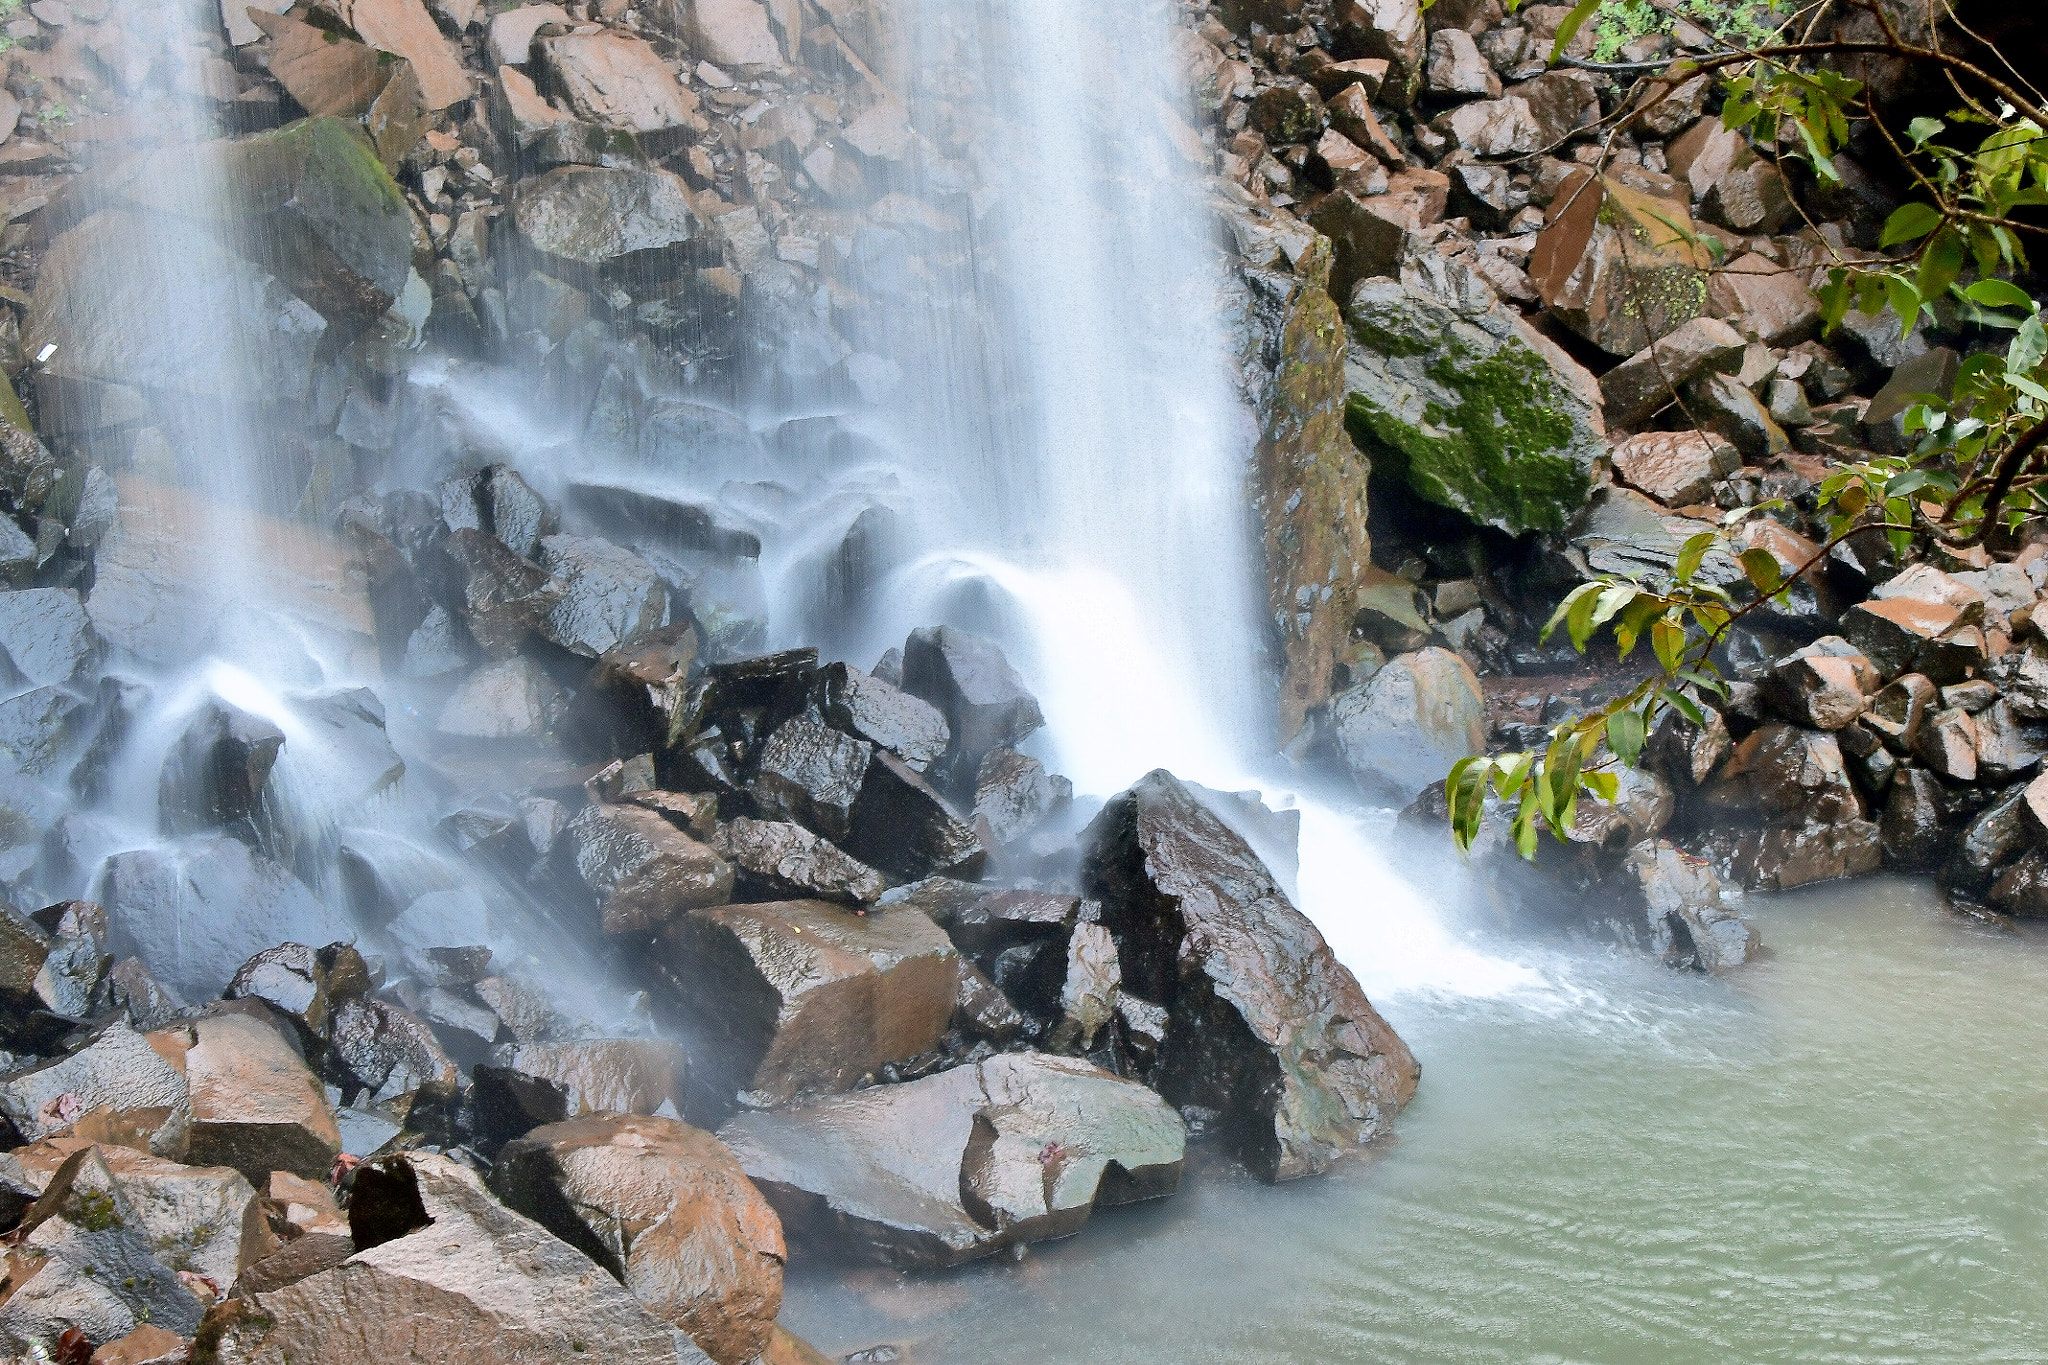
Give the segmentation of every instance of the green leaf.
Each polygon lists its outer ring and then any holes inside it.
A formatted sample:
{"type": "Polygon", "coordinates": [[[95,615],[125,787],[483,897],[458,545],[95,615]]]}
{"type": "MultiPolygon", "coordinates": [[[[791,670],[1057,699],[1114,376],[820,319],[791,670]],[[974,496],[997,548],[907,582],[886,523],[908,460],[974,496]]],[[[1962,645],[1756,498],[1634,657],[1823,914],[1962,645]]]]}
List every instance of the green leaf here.
{"type": "Polygon", "coordinates": [[[1571,643],[1577,652],[1585,653],[1593,628],[1593,616],[1598,606],[1601,594],[1588,592],[1578,596],[1567,613],[1566,624],[1571,643]]]}
{"type": "Polygon", "coordinates": [[[1960,275],[1965,260],[1965,241],[1953,226],[1943,226],[1930,240],[1923,253],[1916,288],[1923,303],[1929,303],[1946,293],[1960,275]]]}
{"type": "Polygon", "coordinates": [[[1703,561],[1704,557],[1719,538],[1715,531],[1705,531],[1693,535],[1684,542],[1676,561],[1675,574],[1679,584],[1689,583],[1703,561]]]}
{"type": "Polygon", "coordinates": [[[1996,308],[2010,307],[2031,311],[2034,307],[2033,300],[2025,291],[2007,281],[1995,279],[1983,279],[1971,285],[1963,291],[1966,298],[1985,307],[1996,308]]]}
{"type": "Polygon", "coordinates": [[[1494,787],[1503,800],[1513,800],[1524,790],[1536,760],[1536,755],[1530,751],[1519,754],[1499,756],[1495,764],[1494,787]]]}
{"type": "Polygon", "coordinates": [[[1586,583],[1576,587],[1565,597],[1544,627],[1539,636],[1539,643],[1547,643],[1558,626],[1565,621],[1581,600],[1599,591],[1603,585],[1599,583],[1586,583]]]}
{"type": "Polygon", "coordinates": [[[1646,727],[1642,713],[1630,707],[1617,711],[1608,718],[1606,729],[1607,743],[1617,758],[1631,768],[1637,767],[1646,736],[1646,727]]]}
{"type": "Polygon", "coordinates": [[[1777,591],[1783,583],[1783,573],[1777,559],[1767,550],[1756,546],[1741,552],[1739,559],[1747,577],[1759,593],[1767,596],[1777,591]]]}
{"type": "Polygon", "coordinates": [[[1599,7],[1601,0],[1580,0],[1559,24],[1555,41],[1548,60],[1553,65],[1561,61],[1569,45],[1578,32],[1599,7]]]}
{"type": "Polygon", "coordinates": [[[1915,147],[1919,147],[1945,130],[1945,126],[1940,120],[1924,116],[1913,119],[1908,125],[1907,135],[1915,147]]]}
{"type": "Polygon", "coordinates": [[[1703,711],[1693,699],[1681,691],[1673,690],[1665,690],[1660,693],[1660,698],[1691,723],[1702,729],[1707,728],[1707,722],[1703,711]]]}
{"type": "Polygon", "coordinates": [[[1605,589],[1599,596],[1590,622],[1594,628],[1604,625],[1631,602],[1641,595],[1639,588],[1628,584],[1616,584],[1605,589]]]}
{"type": "Polygon", "coordinates": [[[1682,625],[1667,617],[1658,620],[1651,626],[1651,638],[1652,648],[1665,672],[1670,673],[1676,670],[1682,662],[1686,651],[1687,635],[1682,625]]]}
{"type": "Polygon", "coordinates": [[[1581,788],[1610,805],[1617,799],[1619,792],[1619,775],[1611,772],[1590,772],[1582,775],[1580,781],[1581,788]]]}
{"type": "Polygon", "coordinates": [[[1880,240],[1880,248],[1916,240],[1927,235],[1943,222],[1943,214],[1934,206],[1920,202],[1910,202],[1902,206],[1891,214],[1883,228],[1880,240]]]}
{"type": "Polygon", "coordinates": [[[1882,294],[1898,320],[1902,337],[1910,332],[1921,306],[1922,298],[1913,281],[1900,276],[1885,276],[1882,281],[1882,294]]]}
{"type": "Polygon", "coordinates": [[[1645,594],[1632,601],[1615,622],[1614,631],[1621,659],[1628,658],[1638,641],[1642,631],[1665,610],[1666,604],[1663,599],[1645,594]]]}

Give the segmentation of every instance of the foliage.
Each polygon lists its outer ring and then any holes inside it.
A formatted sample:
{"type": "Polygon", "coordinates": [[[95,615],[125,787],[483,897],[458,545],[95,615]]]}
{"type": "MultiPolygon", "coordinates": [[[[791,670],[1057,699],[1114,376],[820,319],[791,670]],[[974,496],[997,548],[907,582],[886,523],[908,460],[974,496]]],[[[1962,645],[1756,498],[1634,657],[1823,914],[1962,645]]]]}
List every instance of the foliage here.
{"type": "Polygon", "coordinates": [[[1680,0],[1661,9],[1649,0],[1601,0],[1590,19],[1595,40],[1591,56],[1594,62],[1611,63],[1620,59],[1627,45],[1648,37],[1671,33],[1677,18],[1688,19],[1725,43],[1746,48],[1769,42],[1776,18],[1771,0],[1680,0]]]}
{"type": "MultiPolygon", "coordinates": [[[[1829,42],[1791,29],[1813,6],[1794,12],[1772,33],[1715,29],[1737,51],[1699,57],[1689,67],[1722,75],[1724,125],[1807,166],[1819,183],[1839,181],[1834,159],[1849,138],[1852,120],[1868,120],[1898,152],[1920,193],[1888,218],[1877,257],[1839,256],[1821,296],[1829,333],[1854,309],[1869,317],[1890,309],[1903,332],[1924,315],[2011,334],[2005,348],[1983,348],[1963,362],[1951,394],[1916,394],[1903,419],[1911,452],[1839,466],[1817,488],[1818,517],[1827,535],[1802,564],[1787,564],[1743,535],[1743,523],[1778,506],[1744,508],[1687,541],[1670,573],[1637,580],[1608,575],[1573,589],[1544,629],[1545,641],[1561,626],[1580,653],[1605,632],[1625,660],[1647,639],[1657,668],[1628,694],[1555,728],[1544,750],[1462,760],[1446,779],[1451,823],[1461,849],[1476,840],[1489,797],[1507,803],[1514,842],[1524,857],[1533,857],[1541,828],[1565,839],[1582,794],[1612,801],[1618,786],[1617,764],[1636,765],[1648,734],[1668,710],[1701,725],[1703,704],[1727,691],[1711,652],[1744,617],[1784,598],[1800,578],[1851,537],[1883,535],[1900,559],[1929,544],[1963,550],[2048,511],[2048,328],[2039,305],[2010,278],[2029,267],[2023,237],[2043,229],[2016,215],[2048,206],[2048,116],[2029,99],[2027,82],[2008,64],[1991,69],[1903,38],[1874,0],[1838,0],[1877,18],[1881,42],[1829,42]],[[1844,50],[1879,53],[1940,67],[1962,103],[1946,119],[1916,118],[1903,131],[1890,129],[1859,83],[1833,69],[1844,50]],[[1736,558],[1744,577],[1732,591],[1697,577],[1707,555],[1718,546],[1736,558]]],[[[1560,27],[1552,60],[1559,60],[1580,27],[1608,12],[1618,34],[1639,20],[1635,0],[1579,0],[1560,27]]],[[[1689,13],[1709,0],[1684,0],[1689,13]]]]}

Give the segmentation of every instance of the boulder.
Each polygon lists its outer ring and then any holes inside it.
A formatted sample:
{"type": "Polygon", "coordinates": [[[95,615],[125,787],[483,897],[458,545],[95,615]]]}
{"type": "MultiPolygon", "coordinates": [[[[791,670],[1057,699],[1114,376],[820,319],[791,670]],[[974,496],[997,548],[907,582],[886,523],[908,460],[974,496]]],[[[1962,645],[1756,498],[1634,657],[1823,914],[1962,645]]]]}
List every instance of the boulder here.
{"type": "Polygon", "coordinates": [[[535,1129],[502,1150],[492,1168],[491,1187],[506,1204],[582,1251],[627,1287],[645,1308],[685,1331],[718,1365],[747,1365],[766,1347],[781,1300],[785,1247],[779,1219],[727,1149],[711,1135],[669,1118],[595,1115],[535,1129]]]}
{"type": "Polygon", "coordinates": [[[1684,204],[1651,196],[1613,180],[1578,171],[1562,183],[1530,260],[1529,274],[1548,310],[1565,326],[1612,355],[1632,356],[1706,311],[1708,258],[1684,204]]]}
{"type": "Polygon", "coordinates": [[[537,741],[547,736],[561,707],[562,690],[536,661],[522,656],[483,665],[464,679],[443,703],[434,727],[441,734],[465,739],[537,741]]]}
{"type": "Polygon", "coordinates": [[[1615,472],[1623,481],[1669,508],[1687,507],[1711,502],[1714,484],[1741,467],[1741,457],[1734,447],[1725,441],[1697,431],[1668,432],[1652,431],[1626,437],[1615,444],[1612,456],[1615,472]]]}
{"type": "Polygon", "coordinates": [[[1313,924],[1296,910],[1243,840],[1193,797],[1172,775],[1160,769],[1108,803],[1084,836],[1083,886],[1101,905],[1100,922],[1116,937],[1124,990],[1167,1008],[1170,1022],[1155,1074],[1156,1087],[1172,1103],[1214,1109],[1240,1158],[1262,1179],[1285,1180],[1320,1171],[1345,1152],[1377,1136],[1413,1093],[1419,1069],[1405,1045],[1381,1019],[1313,924]]]}
{"type": "Polygon", "coordinates": [[[759,0],[688,0],[677,9],[686,16],[684,35],[696,54],[719,66],[729,68],[771,67],[780,65],[784,56],[769,26],[768,17],[759,0]]]}
{"type": "Polygon", "coordinates": [[[667,625],[669,612],[668,593],[655,569],[638,555],[598,538],[554,535],[539,540],[539,562],[561,594],[539,627],[541,635],[575,654],[592,659],[667,625]]]}
{"type": "Polygon", "coordinates": [[[712,849],[732,867],[738,899],[764,901],[811,899],[869,904],[879,899],[888,886],[883,875],[839,850],[836,846],[798,825],[741,818],[719,826],[709,842],[712,849]]]}
{"type": "Polygon", "coordinates": [[[1009,1246],[1077,1232],[1095,1208],[1168,1195],[1178,1187],[1186,1142],[1182,1121],[1156,1094],[1080,1060],[1029,1053],[1007,1053],[919,1080],[833,1097],[794,1112],[742,1114],[726,1124],[718,1134],[779,1214],[791,1243],[803,1251],[909,1267],[953,1266],[1009,1246]]]}
{"type": "Polygon", "coordinates": [[[275,1025],[252,1014],[221,1013],[203,1017],[191,1025],[182,1059],[189,1089],[190,1127],[185,1156],[194,1163],[233,1167],[253,1182],[266,1181],[275,1169],[312,1179],[325,1179],[342,1145],[333,1112],[319,1080],[275,1025]]]}
{"type": "Polygon", "coordinates": [[[12,668],[14,674],[31,686],[68,684],[97,654],[97,640],[77,591],[63,588],[30,588],[0,593],[0,663],[12,668]]]}
{"type": "Polygon", "coordinates": [[[1723,904],[1719,883],[1707,861],[1687,855],[1664,839],[1643,842],[1630,850],[1626,866],[1644,902],[1651,949],[1670,964],[1715,972],[1745,963],[1755,958],[1762,944],[1754,928],[1723,904]]]}
{"type": "MultiPolygon", "coordinates": [[[[474,1172],[444,1155],[410,1154],[388,1159],[397,1193],[389,1202],[409,1205],[389,1224],[395,1235],[370,1237],[356,1205],[350,1208],[358,1250],[337,1265],[285,1286],[227,1299],[213,1309],[204,1330],[221,1360],[267,1361],[318,1360],[324,1365],[382,1365],[412,1357],[493,1365],[584,1357],[627,1365],[673,1365],[696,1358],[696,1351],[579,1251],[494,1200],[474,1172]]],[[[358,1201],[368,1184],[358,1170],[358,1201]]]]}
{"type": "Polygon", "coordinates": [[[573,1041],[522,1041],[501,1047],[496,1056],[497,1066],[514,1075],[547,1084],[560,1092],[564,1119],[599,1113],[652,1115],[666,1106],[671,1113],[681,1110],[688,1065],[681,1046],[660,1039],[581,1039],[573,1041]]]}
{"type": "Polygon", "coordinates": [[[528,639],[542,627],[561,600],[562,589],[545,569],[511,551],[496,539],[469,525],[454,527],[442,546],[455,567],[455,580],[461,590],[464,621],[478,646],[494,660],[513,658],[528,639]]]}
{"type": "Polygon", "coordinates": [[[62,1056],[0,1073],[0,1110],[25,1142],[38,1142],[68,1128],[77,1116],[103,1110],[115,1120],[141,1131],[151,1152],[172,1157],[183,1153],[189,1119],[188,1084],[176,1047],[154,1047],[155,1034],[147,1037],[134,1031],[124,1020],[117,1020],[72,1043],[62,1056]]]}
{"type": "Polygon", "coordinates": [[[699,227],[686,184],[672,172],[655,169],[620,167],[564,166],[518,183],[512,197],[512,218],[523,237],[538,251],[593,270],[636,253],[676,247],[695,238],[699,227]]]}
{"type": "Polygon", "coordinates": [[[1905,768],[1897,774],[1887,790],[1885,806],[1879,823],[1885,866],[1907,872],[1930,872],[1940,867],[1954,851],[1956,832],[1946,818],[1946,794],[1938,778],[1922,768],[1905,768]]]}
{"type": "Polygon", "coordinates": [[[1906,596],[1859,602],[1842,615],[1841,634],[1888,677],[1911,671],[1924,675],[1936,686],[1958,682],[1972,669],[1984,663],[1987,642],[1976,622],[1981,616],[1981,603],[1963,607],[1906,596]]]}
{"type": "Polygon", "coordinates": [[[1407,107],[1421,91],[1427,53],[1427,37],[1420,0],[1339,0],[1332,8],[1332,54],[1344,60],[1379,59],[1388,63],[1385,81],[1378,93],[1390,106],[1407,107]]]}
{"type": "Polygon", "coordinates": [[[418,80],[425,107],[435,112],[471,97],[470,82],[457,51],[442,34],[421,0],[336,0],[337,15],[370,46],[410,62],[418,80]]]}
{"type": "Polygon", "coordinates": [[[1508,88],[1506,93],[1523,99],[1529,107],[1537,127],[1540,147],[1552,147],[1580,129],[1596,124],[1602,115],[1598,82],[1591,72],[1559,67],[1508,88]]]}
{"type": "Polygon", "coordinates": [[[1027,834],[1054,811],[1058,796],[1054,779],[1037,760],[1007,747],[999,747],[984,757],[977,770],[975,781],[975,816],[986,824],[998,845],[1013,843],[1027,834]]]}
{"type": "Polygon", "coordinates": [[[569,15],[559,4],[526,4],[491,15],[486,32],[485,52],[489,69],[495,70],[504,66],[524,67],[532,58],[532,46],[539,29],[551,23],[561,24],[565,28],[570,27],[569,15]]]}
{"type": "Polygon", "coordinates": [[[1426,73],[1426,87],[1433,95],[1498,98],[1501,94],[1500,80],[1478,49],[1472,34],[1456,28],[1445,28],[1431,33],[1428,40],[1426,73]]]}
{"type": "Polygon", "coordinates": [[[945,715],[935,706],[889,682],[846,664],[831,664],[821,671],[824,719],[837,728],[897,755],[913,770],[922,773],[945,754],[952,736],[945,715]]]}
{"type": "Polygon", "coordinates": [[[243,963],[262,949],[283,942],[326,943],[353,937],[358,929],[348,918],[324,904],[288,870],[230,837],[205,836],[173,845],[119,853],[106,862],[100,894],[126,954],[140,958],[169,989],[189,1000],[217,997],[243,963]]]}
{"type": "Polygon", "coordinates": [[[232,1283],[238,1270],[245,1215],[257,1192],[241,1173],[229,1167],[179,1163],[113,1143],[96,1144],[75,1132],[50,1138],[12,1154],[32,1184],[47,1188],[67,1178],[77,1193],[99,1184],[95,1192],[110,1200],[128,1225],[147,1239],[158,1260],[176,1269],[188,1269],[224,1286],[232,1283]],[[67,1177],[63,1170],[74,1156],[89,1149],[93,1155],[75,1164],[67,1177]]]}
{"type": "Polygon", "coordinates": [[[818,900],[697,909],[664,927],[658,961],[677,993],[717,1041],[717,1067],[755,1104],[782,1104],[803,1093],[845,1090],[886,1063],[908,1060],[936,1047],[952,1016],[958,989],[958,956],[942,930],[914,909],[883,907],[861,916],[818,900]]]}
{"type": "Polygon", "coordinates": [[[578,116],[592,123],[637,134],[654,134],[673,129],[699,134],[709,130],[693,91],[683,85],[647,42],[616,31],[602,30],[592,33],[571,33],[544,39],[540,45],[550,75],[578,116]]]}
{"type": "Polygon", "coordinates": [[[1709,302],[1716,313],[1738,323],[1764,343],[1774,347],[1791,347],[1818,335],[1823,319],[1822,305],[1806,282],[1810,271],[1794,270],[1754,252],[1735,258],[1715,274],[1709,288],[1709,302]]]}
{"type": "Polygon", "coordinates": [[[1252,102],[1250,113],[1251,124],[1274,145],[1313,142],[1327,124],[1328,116],[1321,98],[1308,82],[1294,77],[1280,77],[1260,92],[1252,102]]]}
{"type": "Polygon", "coordinates": [[[687,725],[689,674],[700,644],[694,625],[686,620],[629,640],[601,655],[571,703],[566,728],[588,757],[621,758],[664,750],[687,725]]]}
{"type": "Polygon", "coordinates": [[[892,753],[878,749],[871,757],[843,848],[856,858],[894,876],[913,880],[936,874],[969,877],[978,877],[988,856],[974,830],[924,778],[892,753]]]}
{"type": "Polygon", "coordinates": [[[732,897],[734,870],[720,857],[655,811],[624,805],[592,805],[577,814],[565,831],[577,873],[597,900],[604,929],[608,934],[638,934],[653,930],[690,909],[723,903],[732,897]]]}
{"type": "Polygon", "coordinates": [[[119,1198],[97,1148],[88,1147],[74,1153],[51,1179],[50,1187],[25,1218],[17,1248],[9,1255],[7,1297],[0,1305],[0,1340],[25,1346],[61,1343],[63,1336],[84,1337],[84,1345],[116,1339],[153,1320],[185,1335],[197,1328],[203,1306],[172,1270],[157,1261],[131,1210],[119,1198]]]}
{"type": "Polygon", "coordinates": [[[204,702],[174,743],[158,776],[159,820],[167,833],[186,834],[232,826],[246,827],[256,815],[268,777],[286,738],[272,721],[247,713],[215,697],[204,702]]]}
{"type": "Polygon", "coordinates": [[[1876,672],[1861,655],[1829,656],[1802,650],[1773,667],[1761,683],[1764,703],[1785,720],[1814,730],[1839,731],[1861,717],[1867,705],[1866,688],[1875,691],[1876,672]]]}
{"type": "Polygon", "coordinates": [[[2048,799],[2048,785],[2037,779],[2032,783],[2007,789],[1967,823],[1960,840],[1948,840],[1941,879],[1947,884],[1976,894],[1988,890],[2002,869],[2043,841],[2042,802],[2048,799]]]}
{"type": "Polygon", "coordinates": [[[321,1042],[330,1035],[334,1008],[344,1001],[362,997],[373,988],[367,963],[351,945],[338,943],[316,950],[304,944],[286,943],[258,952],[239,968],[223,993],[224,999],[257,999],[294,1023],[304,1041],[321,1042]]]}
{"type": "Polygon", "coordinates": [[[335,1011],[327,1070],[340,1081],[344,1097],[357,1107],[367,1108],[410,1095],[424,1087],[437,1087],[442,1094],[453,1094],[461,1075],[428,1022],[405,1008],[377,999],[345,1001],[335,1011]]]}
{"type": "Polygon", "coordinates": [[[1949,707],[1930,713],[1920,727],[1913,751],[1933,772],[1953,782],[1968,783],[1976,781],[1978,774],[1978,728],[1973,717],[1960,707],[1949,707]]]}
{"type": "Polygon", "coordinates": [[[1354,342],[1346,361],[1346,426],[1380,473],[1403,480],[1419,497],[1510,533],[1561,530],[1587,499],[1594,462],[1607,453],[1595,380],[1463,267],[1431,252],[1403,264],[1400,277],[1366,280],[1353,291],[1346,312],[1354,342]]]}
{"type": "Polygon", "coordinates": [[[763,814],[803,825],[830,839],[844,841],[850,832],[856,803],[860,800],[874,750],[871,744],[801,716],[778,725],[762,748],[748,789],[763,814]]]}
{"type": "Polygon", "coordinates": [[[1467,662],[1450,651],[1433,647],[1393,659],[1367,681],[1332,699],[1326,721],[1339,755],[1355,780],[1368,791],[1384,789],[1407,801],[1459,759],[1484,753],[1486,732],[1483,700],[1478,681],[1467,662]]]}
{"type": "Polygon", "coordinates": [[[1025,688],[1018,674],[994,643],[953,627],[941,626],[914,630],[904,646],[903,689],[940,709],[951,730],[950,756],[970,772],[988,752],[999,746],[1015,746],[1045,724],[1036,699],[1025,688]]]}
{"type": "Polygon", "coordinates": [[[1536,152],[1543,144],[1542,135],[1528,102],[1519,95],[1508,95],[1501,98],[1479,100],[1459,105],[1435,119],[1433,127],[1460,148],[1476,156],[1489,158],[1527,156],[1536,152]]]}
{"type": "Polygon", "coordinates": [[[1707,373],[1686,387],[1687,406],[1699,423],[1731,443],[1746,460],[1761,462],[1790,450],[1790,440],[1755,392],[1727,373],[1707,373]]]}
{"type": "Polygon", "coordinates": [[[1639,425],[1674,400],[1683,387],[1706,371],[1732,368],[1740,363],[1746,344],[1742,336],[1719,318],[1695,316],[1600,377],[1600,385],[1608,422],[1627,427],[1639,425]]]}

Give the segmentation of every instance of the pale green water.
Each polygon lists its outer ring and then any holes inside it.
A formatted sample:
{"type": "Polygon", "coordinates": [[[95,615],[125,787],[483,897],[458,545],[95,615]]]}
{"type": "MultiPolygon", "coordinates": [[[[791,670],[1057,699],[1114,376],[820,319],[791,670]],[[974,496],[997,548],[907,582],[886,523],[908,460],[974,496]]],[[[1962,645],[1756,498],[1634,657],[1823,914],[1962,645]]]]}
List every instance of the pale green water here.
{"type": "Polygon", "coordinates": [[[783,1320],[832,1355],[881,1342],[901,1343],[913,1365],[1067,1365],[1082,1362],[2048,1362],[2048,936],[1995,934],[1943,915],[1925,886],[1864,881],[1751,905],[1772,956],[1717,981],[1588,956],[1555,966],[1577,988],[1538,1006],[1392,1001],[1387,1012],[1425,1062],[1422,1090],[1389,1146],[1333,1177],[1277,1189],[1259,1186],[1211,1162],[1166,1204],[1103,1215],[1077,1239],[947,1276],[793,1273],[783,1320]]]}

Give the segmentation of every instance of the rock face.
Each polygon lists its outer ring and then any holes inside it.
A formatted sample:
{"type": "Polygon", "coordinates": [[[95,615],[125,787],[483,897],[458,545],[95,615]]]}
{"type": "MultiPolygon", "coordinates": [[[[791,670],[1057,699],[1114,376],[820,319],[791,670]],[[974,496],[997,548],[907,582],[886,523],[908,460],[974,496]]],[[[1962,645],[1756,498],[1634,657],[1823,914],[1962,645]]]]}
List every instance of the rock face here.
{"type": "Polygon", "coordinates": [[[1327,721],[1337,751],[1356,781],[1368,791],[1391,791],[1405,802],[1459,759],[1484,752],[1486,731],[1480,685],[1468,664],[1457,655],[1438,647],[1394,659],[1364,683],[1339,695],[1330,705],[1327,721]]]}
{"type": "Polygon", "coordinates": [[[1084,887],[1102,905],[1101,922],[1116,938],[1125,992],[1165,1007],[1170,1019],[1154,1082],[1171,1103],[1216,1109],[1240,1158],[1265,1180],[1286,1180],[1321,1171],[1340,1155],[1377,1135],[1413,1094],[1420,1069],[1405,1045],[1382,1020],[1311,922],[1295,909],[1248,846],[1169,774],[1160,769],[1108,803],[1085,835],[1084,887]]]}
{"type": "Polygon", "coordinates": [[[780,1220],[717,1138],[680,1122],[660,1118],[596,1115],[536,1129],[501,1151],[493,1167],[491,1186],[505,1202],[588,1255],[627,1287],[645,1308],[683,1330],[719,1365],[745,1365],[765,1349],[781,1302],[785,1249],[780,1220]]]}
{"type": "Polygon", "coordinates": [[[1354,292],[1345,309],[1354,343],[1347,358],[1347,429],[1379,470],[1403,480],[1419,497],[1511,533],[1560,530],[1588,498],[1592,462],[1606,453],[1597,386],[1594,379],[1498,300],[1478,277],[1457,264],[1432,255],[1404,264],[1400,278],[1366,279],[1354,292]]]}
{"type": "Polygon", "coordinates": [[[912,1267],[944,1267],[989,1254],[1005,1246],[1074,1233],[1095,1208],[1170,1194],[1178,1186],[1186,1138],[1180,1118],[1154,1093],[1081,1060],[1014,1052],[920,1080],[827,1099],[800,1111],[739,1115],[719,1135],[777,1211],[792,1242],[803,1250],[912,1267]]]}
{"type": "Polygon", "coordinates": [[[1694,235],[1690,212],[1684,203],[1653,197],[1612,180],[1581,173],[1565,181],[1530,262],[1530,277],[1553,315],[1591,343],[1617,356],[1632,356],[1706,310],[1708,258],[1694,235]]]}
{"type": "Polygon", "coordinates": [[[888,1062],[911,1059],[936,1047],[953,1014],[958,988],[958,955],[942,930],[913,908],[881,908],[862,916],[818,900],[697,909],[669,924],[663,932],[660,960],[680,995],[718,1036],[735,1086],[766,1104],[783,1103],[802,1093],[844,1090],[888,1062]]]}
{"type": "Polygon", "coordinates": [[[476,1175],[447,1157],[420,1154],[392,1159],[400,1186],[411,1185],[412,1212],[397,1235],[368,1242],[355,1209],[357,1251],[340,1264],[281,1288],[227,1300],[215,1308],[204,1329],[220,1360],[276,1365],[315,1360],[340,1365],[384,1365],[411,1357],[494,1365],[586,1358],[635,1365],[673,1365],[696,1354],[588,1257],[494,1200],[476,1175]]]}

